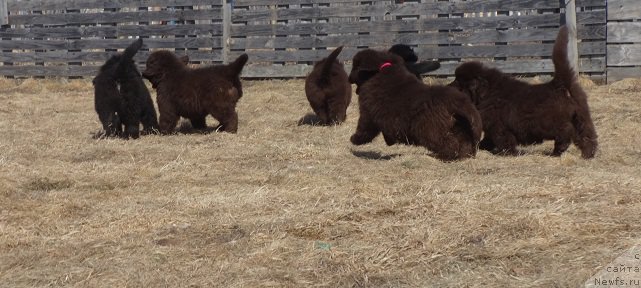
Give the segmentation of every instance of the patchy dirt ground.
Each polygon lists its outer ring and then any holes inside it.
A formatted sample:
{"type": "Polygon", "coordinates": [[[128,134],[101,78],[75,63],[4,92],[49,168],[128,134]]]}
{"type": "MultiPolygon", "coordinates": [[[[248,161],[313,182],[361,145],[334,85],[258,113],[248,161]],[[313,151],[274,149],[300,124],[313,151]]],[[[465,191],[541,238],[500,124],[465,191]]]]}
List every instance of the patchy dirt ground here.
{"type": "Polygon", "coordinates": [[[464,286],[510,287],[576,287],[641,239],[641,80],[631,79],[601,87],[584,81],[600,141],[600,151],[594,160],[583,160],[574,146],[559,159],[546,156],[552,149],[552,143],[524,148],[524,157],[497,157],[481,151],[476,158],[456,163],[441,163],[420,147],[386,146],[381,139],[359,148],[348,143],[358,117],[356,102],[349,109],[347,123],[334,127],[297,126],[297,121],[311,110],[303,93],[303,80],[277,81],[244,81],[245,95],[237,107],[241,118],[238,135],[222,133],[145,136],[138,140],[95,140],[90,136],[101,127],[93,108],[93,92],[90,81],[0,79],[0,287],[74,286],[79,287],[205,287],[314,286],[337,287],[441,287],[464,286]]]}

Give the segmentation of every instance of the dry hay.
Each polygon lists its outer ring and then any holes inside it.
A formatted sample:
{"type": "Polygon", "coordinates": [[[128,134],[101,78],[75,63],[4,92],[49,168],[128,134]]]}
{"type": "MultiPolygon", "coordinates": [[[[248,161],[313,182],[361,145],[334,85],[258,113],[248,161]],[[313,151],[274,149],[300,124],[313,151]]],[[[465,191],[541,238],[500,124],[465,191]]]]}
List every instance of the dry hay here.
{"type": "Polygon", "coordinates": [[[36,80],[0,80],[0,286],[157,287],[360,286],[380,287],[453,286],[528,287],[577,287],[604,265],[637,242],[640,235],[641,141],[639,93],[629,87],[639,87],[639,79],[621,89],[616,85],[587,87],[602,150],[593,161],[582,160],[575,146],[558,159],[544,155],[552,150],[551,143],[525,148],[525,157],[497,157],[481,151],[475,159],[449,164],[436,161],[422,147],[386,146],[381,139],[363,147],[353,147],[348,141],[357,121],[357,104],[351,105],[345,125],[333,127],[296,126],[297,119],[311,111],[303,94],[303,80],[244,82],[246,92],[238,107],[241,121],[238,135],[222,133],[143,137],[137,141],[91,139],[91,134],[100,127],[94,108],[90,81],[36,80]]]}

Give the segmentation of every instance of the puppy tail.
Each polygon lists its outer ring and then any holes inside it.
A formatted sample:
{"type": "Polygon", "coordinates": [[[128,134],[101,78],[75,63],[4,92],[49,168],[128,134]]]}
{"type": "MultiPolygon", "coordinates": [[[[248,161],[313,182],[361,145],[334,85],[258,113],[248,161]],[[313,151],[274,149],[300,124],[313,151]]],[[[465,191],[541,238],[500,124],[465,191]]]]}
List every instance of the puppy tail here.
{"type": "Polygon", "coordinates": [[[320,83],[328,83],[331,75],[331,71],[332,67],[338,56],[341,52],[343,48],[343,46],[341,46],[332,51],[328,57],[324,59],[324,61],[320,75],[320,80],[319,78],[320,83]]]}
{"type": "Polygon", "coordinates": [[[245,64],[247,63],[248,59],[248,55],[246,54],[241,54],[235,61],[227,65],[228,69],[229,67],[228,71],[230,75],[230,76],[235,77],[240,75],[245,64]]]}
{"type": "Polygon", "coordinates": [[[143,42],[142,38],[139,38],[127,47],[124,51],[122,55],[123,60],[126,61],[132,59],[138,51],[142,46],[143,42]]]}
{"type": "Polygon", "coordinates": [[[556,39],[553,49],[552,58],[555,69],[554,80],[560,83],[565,87],[569,89],[572,85],[577,79],[576,71],[573,70],[570,66],[569,60],[567,56],[568,52],[567,48],[569,40],[569,32],[567,26],[561,26],[556,39]]]}

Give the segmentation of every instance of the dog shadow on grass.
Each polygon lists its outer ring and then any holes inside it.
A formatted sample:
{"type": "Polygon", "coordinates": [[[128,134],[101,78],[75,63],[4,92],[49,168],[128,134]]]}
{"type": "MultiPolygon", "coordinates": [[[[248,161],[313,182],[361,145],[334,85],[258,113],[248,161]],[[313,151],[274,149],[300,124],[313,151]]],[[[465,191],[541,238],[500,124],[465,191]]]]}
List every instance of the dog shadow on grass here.
{"type": "Polygon", "coordinates": [[[297,122],[298,126],[306,125],[315,126],[329,126],[325,124],[324,124],[318,116],[314,113],[309,113],[304,116],[297,122]]]}
{"type": "Polygon", "coordinates": [[[208,134],[213,132],[217,132],[220,127],[221,126],[207,126],[207,127],[203,129],[199,129],[193,128],[190,122],[188,121],[181,120],[177,126],[175,130],[175,133],[182,134],[208,134]]]}
{"type": "Polygon", "coordinates": [[[359,151],[351,150],[350,152],[355,156],[359,158],[370,160],[390,160],[396,157],[401,156],[401,154],[394,154],[384,155],[379,152],[375,151],[359,151]]]}

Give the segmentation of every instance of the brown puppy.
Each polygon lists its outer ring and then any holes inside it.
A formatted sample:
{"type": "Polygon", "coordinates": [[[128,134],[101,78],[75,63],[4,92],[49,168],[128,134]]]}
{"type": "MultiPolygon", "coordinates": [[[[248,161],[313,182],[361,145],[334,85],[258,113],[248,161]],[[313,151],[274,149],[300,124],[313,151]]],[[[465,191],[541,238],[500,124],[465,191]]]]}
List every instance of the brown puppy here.
{"type": "Polygon", "coordinates": [[[180,58],[168,51],[156,51],[149,56],[143,76],[150,81],[157,92],[157,100],[159,111],[159,124],[161,133],[172,133],[180,117],[189,118],[194,129],[206,129],[206,116],[211,115],[220,122],[219,130],[233,133],[237,132],[238,118],[235,108],[237,102],[242,96],[242,88],[239,76],[249,57],[244,53],[233,62],[227,65],[219,65],[193,69],[186,66],[185,62],[189,59],[180,58]]]}
{"type": "Polygon", "coordinates": [[[481,63],[471,62],[463,64],[455,70],[456,78],[450,85],[458,88],[469,95],[481,114],[486,135],[481,143],[481,149],[512,155],[517,154],[517,145],[541,143],[545,140],[555,140],[554,149],[551,155],[560,156],[573,141],[582,152],[583,158],[593,158],[597,149],[597,136],[590,115],[586,95],[578,82],[576,72],[571,69],[567,56],[568,32],[567,27],[561,27],[554,46],[552,55],[555,71],[553,79],[548,83],[533,85],[517,80],[495,69],[484,67],[481,63]]]}
{"type": "Polygon", "coordinates": [[[341,124],[346,118],[346,110],[350,103],[352,90],[351,85],[348,81],[348,77],[343,65],[336,59],[343,47],[342,46],[335,49],[328,57],[323,59],[315,64],[313,70],[307,77],[305,83],[305,90],[307,98],[314,111],[319,118],[321,125],[341,124]]]}
{"type": "Polygon", "coordinates": [[[349,78],[350,82],[357,84],[360,114],[357,130],[350,139],[353,144],[360,145],[371,142],[381,131],[387,145],[399,143],[422,146],[436,153],[436,157],[446,161],[462,159],[474,156],[481,136],[482,126],[480,115],[466,95],[451,87],[443,86],[427,86],[406,68],[403,59],[395,54],[368,49],[358,52],[353,59],[353,66],[349,78]]]}

